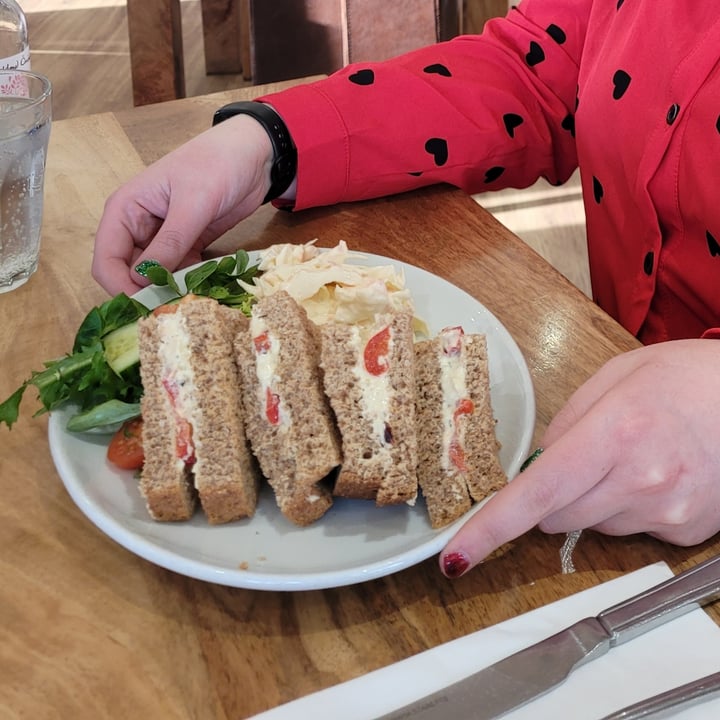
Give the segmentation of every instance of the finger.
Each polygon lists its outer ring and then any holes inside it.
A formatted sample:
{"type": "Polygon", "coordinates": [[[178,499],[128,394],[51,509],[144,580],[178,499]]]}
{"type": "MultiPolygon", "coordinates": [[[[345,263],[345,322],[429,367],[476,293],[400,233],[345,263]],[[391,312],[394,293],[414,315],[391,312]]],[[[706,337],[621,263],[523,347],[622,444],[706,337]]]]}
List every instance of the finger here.
{"type": "Polygon", "coordinates": [[[570,429],[623,378],[632,372],[643,363],[643,356],[636,350],[617,356],[606,363],[586,382],[575,391],[558,413],[554,417],[546,429],[541,441],[543,447],[549,447],[562,435],[570,429]]]}
{"type": "MultiPolygon", "coordinates": [[[[626,513],[628,506],[626,495],[621,490],[607,475],[603,480],[573,502],[557,511],[546,516],[537,524],[540,530],[549,534],[564,533],[579,529],[593,529],[601,531],[601,526],[619,528],[618,522],[622,516],[627,520],[629,517],[626,513]]],[[[626,533],[640,532],[645,529],[636,524],[630,524],[626,523],[623,527],[626,533]]],[[[618,531],[606,534],[619,534],[618,531]]]]}
{"type": "Polygon", "coordinates": [[[148,281],[135,269],[145,261],[154,261],[172,272],[182,265],[189,264],[200,260],[209,219],[206,205],[199,198],[195,203],[185,202],[180,203],[171,201],[167,214],[154,237],[138,257],[132,270],[138,283],[147,285],[148,281]],[[205,237],[201,238],[204,232],[205,237]]]}
{"type": "Polygon", "coordinates": [[[119,221],[106,212],[101,219],[97,229],[91,268],[92,277],[111,295],[115,295],[121,292],[131,295],[138,291],[142,286],[129,274],[131,265],[138,255],[133,235],[125,223],[119,221]]]}
{"type": "Polygon", "coordinates": [[[524,472],[511,481],[466,522],[448,543],[440,556],[444,573],[448,564],[453,568],[464,559],[466,570],[481,561],[495,549],[525,533],[551,514],[572,503],[604,479],[615,464],[612,447],[604,440],[609,434],[604,426],[608,414],[600,412],[587,414],[568,432],[563,435],[551,446],[524,472]]]}

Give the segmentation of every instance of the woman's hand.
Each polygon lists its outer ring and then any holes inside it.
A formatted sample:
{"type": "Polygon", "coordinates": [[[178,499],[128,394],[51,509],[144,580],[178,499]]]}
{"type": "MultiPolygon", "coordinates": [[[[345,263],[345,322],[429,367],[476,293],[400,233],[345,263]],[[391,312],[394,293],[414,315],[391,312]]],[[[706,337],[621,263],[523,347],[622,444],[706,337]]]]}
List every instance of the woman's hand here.
{"type": "Polygon", "coordinates": [[[225,232],[258,208],[269,188],[272,147],[266,132],[258,122],[248,115],[238,115],[206,131],[156,162],[116,191],[107,201],[96,235],[92,272],[95,279],[111,294],[122,292],[132,294],[149,283],[133,269],[145,259],[156,260],[171,271],[198,262],[204,249],[225,232]]]}
{"type": "Polygon", "coordinates": [[[447,576],[459,576],[506,542],[516,538],[536,525],[548,534],[590,528],[609,535],[624,535],[642,532],[684,547],[701,542],[720,531],[720,444],[717,437],[720,429],[720,341],[702,339],[676,341],[648,346],[614,358],[578,389],[548,427],[542,442],[543,454],[488,502],[451,539],[441,555],[441,567],[447,576]]]}

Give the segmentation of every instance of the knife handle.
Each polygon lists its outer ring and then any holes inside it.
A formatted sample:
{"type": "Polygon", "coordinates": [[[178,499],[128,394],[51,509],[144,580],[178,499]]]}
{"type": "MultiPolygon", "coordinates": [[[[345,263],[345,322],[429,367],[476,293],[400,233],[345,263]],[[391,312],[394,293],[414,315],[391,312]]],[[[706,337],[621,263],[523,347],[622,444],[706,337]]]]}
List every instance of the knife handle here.
{"type": "Polygon", "coordinates": [[[701,606],[720,599],[720,554],[674,577],[604,611],[596,617],[609,633],[611,647],[621,644],[701,606]]]}

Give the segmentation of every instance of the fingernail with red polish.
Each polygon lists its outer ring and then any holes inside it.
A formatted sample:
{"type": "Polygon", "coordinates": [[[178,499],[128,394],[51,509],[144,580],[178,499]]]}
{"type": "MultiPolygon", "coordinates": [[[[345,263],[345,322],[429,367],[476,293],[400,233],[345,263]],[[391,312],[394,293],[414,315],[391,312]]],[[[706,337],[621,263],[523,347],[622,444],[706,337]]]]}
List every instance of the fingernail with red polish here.
{"type": "Polygon", "coordinates": [[[443,556],[442,561],[442,565],[443,573],[449,578],[457,578],[463,575],[468,569],[470,565],[470,561],[466,554],[462,552],[452,552],[443,556]]]}

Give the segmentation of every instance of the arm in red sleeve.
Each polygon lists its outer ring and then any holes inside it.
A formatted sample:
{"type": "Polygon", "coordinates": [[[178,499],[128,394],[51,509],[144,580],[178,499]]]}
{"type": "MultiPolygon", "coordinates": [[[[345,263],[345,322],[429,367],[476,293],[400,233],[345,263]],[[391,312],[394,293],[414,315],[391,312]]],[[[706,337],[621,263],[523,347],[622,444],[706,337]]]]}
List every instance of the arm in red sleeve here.
{"type": "Polygon", "coordinates": [[[283,116],[298,149],[297,209],[376,197],[437,183],[450,183],[471,193],[505,187],[526,187],[543,175],[552,183],[563,183],[577,166],[573,113],[575,108],[578,71],[592,0],[527,0],[505,18],[490,21],[481,36],[464,36],[383,62],[353,64],[324,80],[263,97],[283,116]]]}

